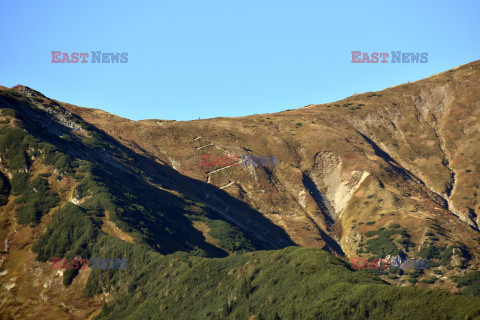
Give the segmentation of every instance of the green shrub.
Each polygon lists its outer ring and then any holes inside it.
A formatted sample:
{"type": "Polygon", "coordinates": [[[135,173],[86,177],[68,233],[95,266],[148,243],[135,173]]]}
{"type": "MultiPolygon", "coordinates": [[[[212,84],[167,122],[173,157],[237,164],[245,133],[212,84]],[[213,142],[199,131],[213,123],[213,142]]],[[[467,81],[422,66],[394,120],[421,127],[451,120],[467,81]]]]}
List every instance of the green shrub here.
{"type": "Polygon", "coordinates": [[[439,265],[447,265],[450,263],[454,248],[457,249],[463,259],[462,266],[465,266],[470,259],[470,255],[464,244],[458,243],[457,244],[448,246],[444,245],[440,245],[436,246],[433,242],[425,245],[419,250],[418,255],[423,258],[431,259],[435,259],[439,265]]]}
{"type": "Polygon", "coordinates": [[[6,131],[0,137],[0,152],[6,153],[12,150],[16,150],[23,149],[22,145],[25,134],[21,129],[10,129],[10,128],[6,130],[2,130],[2,131],[6,131]]]}
{"type": "Polygon", "coordinates": [[[28,186],[28,182],[31,177],[31,174],[27,172],[19,172],[14,174],[11,181],[12,189],[12,194],[15,195],[20,195],[28,186]]]}
{"type": "Polygon", "coordinates": [[[17,204],[27,204],[27,205],[18,207],[17,211],[19,215],[19,222],[23,224],[33,223],[34,224],[39,223],[42,215],[48,213],[50,209],[58,205],[59,201],[57,195],[50,190],[47,179],[46,181],[43,177],[38,176],[28,183],[28,185],[22,190],[21,197],[15,200],[17,204]]]}
{"type": "Polygon", "coordinates": [[[16,118],[18,115],[16,110],[8,108],[3,108],[1,113],[3,116],[7,116],[14,117],[16,118]]]}
{"type": "Polygon", "coordinates": [[[9,90],[5,90],[5,93],[9,93],[8,94],[18,98],[21,98],[22,96],[21,94],[17,92],[12,89],[7,89],[9,90]]]}
{"type": "Polygon", "coordinates": [[[386,255],[398,255],[400,251],[391,237],[395,235],[400,235],[401,237],[397,242],[404,245],[409,246],[413,246],[415,245],[408,240],[410,237],[406,231],[401,229],[394,229],[390,228],[388,229],[384,229],[373,231],[369,231],[364,234],[371,239],[367,240],[367,244],[366,251],[374,254],[379,257],[383,257],[386,255]],[[370,238],[376,235],[376,238],[370,238]]]}
{"type": "Polygon", "coordinates": [[[372,231],[368,231],[363,234],[367,237],[372,237],[376,235],[377,233],[377,231],[373,230],[372,231]]]}
{"type": "Polygon", "coordinates": [[[250,251],[255,250],[254,244],[247,238],[243,234],[238,228],[224,221],[220,220],[208,220],[207,224],[211,230],[210,230],[209,234],[214,238],[219,239],[219,245],[224,248],[230,251],[238,251],[243,250],[250,251]]]}
{"type": "Polygon", "coordinates": [[[423,258],[430,259],[440,259],[441,257],[442,250],[438,247],[433,244],[428,244],[423,246],[422,246],[418,252],[418,255],[423,258]]]}
{"type": "Polygon", "coordinates": [[[57,169],[59,169],[64,172],[72,172],[73,167],[72,162],[72,158],[67,155],[63,154],[59,154],[61,155],[57,157],[56,160],[53,165],[57,169]]]}
{"type": "Polygon", "coordinates": [[[9,166],[10,169],[15,170],[19,170],[27,168],[28,169],[30,165],[29,157],[25,151],[23,150],[11,150],[11,151],[7,153],[7,157],[9,166]]]}
{"type": "Polygon", "coordinates": [[[97,182],[93,176],[91,175],[87,175],[82,179],[81,179],[75,190],[76,194],[79,198],[82,198],[95,193],[96,191],[100,191],[97,182]]]}
{"type": "Polygon", "coordinates": [[[67,203],[53,214],[52,220],[49,224],[46,231],[33,246],[32,250],[37,253],[37,261],[47,261],[52,257],[59,257],[72,258],[76,256],[89,257],[91,248],[97,237],[99,232],[99,223],[95,221],[84,212],[84,210],[72,203],[67,203]]]}
{"type": "Polygon", "coordinates": [[[454,277],[453,279],[460,287],[464,287],[464,288],[461,293],[473,295],[479,297],[480,297],[480,271],[474,271],[464,275],[463,277],[454,277]]]}
{"type": "Polygon", "coordinates": [[[31,224],[29,223],[35,224],[39,223],[41,218],[41,212],[37,209],[35,208],[33,204],[29,203],[30,204],[25,204],[17,208],[18,218],[18,222],[22,224],[31,224]]]}
{"type": "Polygon", "coordinates": [[[208,255],[205,251],[201,249],[197,246],[195,246],[189,253],[190,255],[195,256],[203,257],[207,257],[208,255]]]}
{"type": "Polygon", "coordinates": [[[436,282],[437,280],[437,278],[433,276],[433,277],[428,278],[421,281],[423,283],[428,284],[432,284],[436,282]]]}
{"type": "Polygon", "coordinates": [[[369,239],[367,242],[367,246],[366,250],[379,256],[394,255],[394,256],[399,254],[400,252],[392,240],[392,239],[385,237],[375,237],[377,238],[369,239]]]}
{"type": "Polygon", "coordinates": [[[66,286],[70,285],[75,277],[78,275],[79,271],[78,269],[68,269],[64,271],[63,278],[63,284],[66,286]]]}
{"type": "Polygon", "coordinates": [[[83,139],[82,138],[83,143],[88,146],[91,147],[97,148],[101,148],[103,146],[101,142],[101,141],[94,137],[88,137],[83,139]]]}
{"type": "Polygon", "coordinates": [[[62,139],[66,141],[70,142],[74,141],[74,139],[71,135],[67,134],[63,134],[59,137],[62,139]]]}

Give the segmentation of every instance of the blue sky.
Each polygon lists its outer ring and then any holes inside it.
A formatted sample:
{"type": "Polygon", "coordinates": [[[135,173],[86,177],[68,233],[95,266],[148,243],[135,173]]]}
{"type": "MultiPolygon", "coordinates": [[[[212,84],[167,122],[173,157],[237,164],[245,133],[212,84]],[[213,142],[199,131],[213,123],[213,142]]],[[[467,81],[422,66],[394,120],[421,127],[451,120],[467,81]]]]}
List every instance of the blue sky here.
{"type": "Polygon", "coordinates": [[[380,90],[387,87],[422,78],[479,59],[480,1],[344,1],[337,3],[330,1],[157,1],[14,1],[0,0],[0,29],[2,33],[0,44],[0,84],[9,87],[18,84],[29,86],[54,99],[86,107],[99,108],[130,119],[162,119],[187,120],[277,112],[310,104],[331,102],[360,92],[380,90]],[[428,64],[351,64],[351,52],[355,50],[366,52],[428,52],[428,64]],[[128,63],[120,64],[51,64],[51,51],[72,52],[128,52],[128,63]]]}

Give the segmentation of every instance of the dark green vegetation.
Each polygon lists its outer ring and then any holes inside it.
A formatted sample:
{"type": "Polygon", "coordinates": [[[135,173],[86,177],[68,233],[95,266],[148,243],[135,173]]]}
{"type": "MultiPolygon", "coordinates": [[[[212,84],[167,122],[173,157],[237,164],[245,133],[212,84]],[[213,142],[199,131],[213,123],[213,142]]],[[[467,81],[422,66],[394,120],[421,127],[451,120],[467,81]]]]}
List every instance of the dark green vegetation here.
{"type": "Polygon", "coordinates": [[[196,220],[205,222],[210,229],[209,233],[212,237],[220,240],[219,245],[227,250],[232,252],[239,251],[251,251],[255,250],[255,246],[253,242],[246,237],[238,228],[224,221],[220,220],[213,220],[205,216],[200,216],[188,215],[189,218],[194,221],[196,220]]]}
{"type": "Polygon", "coordinates": [[[101,247],[118,246],[118,250],[102,253],[113,255],[116,251],[125,252],[129,260],[129,272],[117,270],[108,274],[95,270],[87,294],[101,292],[101,286],[113,287],[120,292],[115,302],[106,305],[98,319],[247,319],[253,315],[258,319],[364,319],[368,318],[391,319],[461,319],[480,316],[480,299],[459,295],[453,296],[443,291],[429,291],[408,287],[400,288],[385,284],[375,276],[363,271],[351,272],[344,262],[323,251],[305,248],[289,248],[277,251],[263,251],[238,255],[220,259],[210,259],[190,257],[180,252],[166,257],[152,252],[148,255],[130,245],[105,239],[101,247]]]}
{"type": "Polygon", "coordinates": [[[388,226],[390,227],[386,229],[382,228],[378,230],[370,231],[365,232],[365,236],[369,238],[366,242],[366,249],[358,253],[371,253],[375,255],[379,258],[383,258],[387,255],[397,256],[401,251],[401,248],[413,247],[414,245],[410,240],[410,235],[404,230],[400,228],[399,224],[388,226]]]}
{"type": "MultiPolygon", "coordinates": [[[[395,256],[400,254],[404,250],[408,252],[415,247],[414,243],[410,241],[410,235],[397,224],[393,224],[386,228],[381,228],[377,230],[368,231],[363,234],[368,238],[365,248],[357,250],[358,253],[373,253],[377,258],[381,258],[387,255],[395,256]]],[[[419,249],[413,254],[414,258],[419,257],[428,259],[429,267],[447,266],[452,268],[451,263],[454,256],[458,258],[456,267],[463,268],[467,267],[468,263],[471,259],[471,255],[466,246],[462,243],[458,242],[454,244],[448,245],[438,242],[438,238],[436,238],[432,232],[425,233],[430,241],[425,241],[419,249]]]]}
{"type": "Polygon", "coordinates": [[[17,208],[19,223],[26,224],[32,223],[34,224],[39,223],[42,216],[48,213],[50,209],[56,206],[59,202],[57,196],[51,191],[47,180],[39,176],[28,182],[26,182],[20,197],[15,200],[16,204],[23,204],[17,208]]]}
{"type": "Polygon", "coordinates": [[[458,256],[459,260],[459,265],[461,268],[465,268],[470,260],[471,256],[468,250],[465,245],[461,243],[457,243],[452,245],[438,244],[432,241],[433,242],[427,242],[422,246],[418,252],[418,256],[429,259],[430,265],[435,267],[440,265],[447,266],[449,265],[454,255],[458,256]]]}
{"type": "MultiPolygon", "coordinates": [[[[84,257],[91,257],[91,247],[95,242],[99,233],[99,229],[100,221],[86,214],[84,209],[73,204],[68,203],[54,213],[51,223],[50,222],[46,231],[33,246],[32,250],[37,253],[37,260],[45,262],[50,260],[53,257],[64,257],[71,260],[77,256],[84,257]]],[[[64,284],[68,285],[78,273],[78,269],[70,269],[66,271],[63,280],[64,284]]]]}
{"type": "Polygon", "coordinates": [[[463,288],[462,293],[466,294],[470,294],[475,296],[480,297],[480,271],[474,271],[469,273],[468,273],[462,277],[455,277],[454,280],[458,285],[458,287],[462,287],[463,288]]]}
{"type": "MultiPolygon", "coordinates": [[[[42,177],[38,176],[31,180],[31,175],[27,172],[21,172],[28,170],[31,164],[29,159],[39,155],[39,149],[43,150],[45,154],[43,164],[51,164],[53,155],[56,148],[49,144],[41,142],[17,128],[11,129],[3,126],[0,130],[0,154],[5,155],[7,167],[11,170],[22,170],[15,172],[11,182],[13,195],[20,195],[15,202],[22,205],[17,207],[18,217],[20,223],[25,224],[34,224],[38,223],[43,215],[49,212],[50,209],[58,205],[58,200],[56,195],[50,190],[48,181],[42,177]]],[[[68,167],[64,162],[62,167],[68,167]]],[[[7,203],[3,200],[3,204],[7,203]]]]}
{"type": "Polygon", "coordinates": [[[9,130],[4,129],[0,140],[0,152],[5,155],[8,162],[8,168],[15,170],[24,169],[28,169],[30,162],[27,154],[24,149],[29,146],[24,141],[25,134],[21,129],[9,130]]]}

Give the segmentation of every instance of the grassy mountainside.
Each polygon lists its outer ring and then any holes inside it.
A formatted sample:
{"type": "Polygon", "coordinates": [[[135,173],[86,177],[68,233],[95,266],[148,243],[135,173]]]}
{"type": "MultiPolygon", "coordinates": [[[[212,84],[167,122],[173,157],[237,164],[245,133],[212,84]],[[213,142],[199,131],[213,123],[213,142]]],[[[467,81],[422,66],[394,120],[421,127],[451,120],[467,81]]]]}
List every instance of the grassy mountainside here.
{"type": "Polygon", "coordinates": [[[445,292],[419,289],[408,287],[400,288],[386,284],[375,276],[364,272],[351,272],[343,261],[317,249],[293,247],[275,251],[263,251],[233,256],[221,259],[189,258],[185,255],[178,255],[146,259],[133,283],[142,283],[135,292],[127,289],[132,283],[123,280],[119,290],[124,290],[116,302],[104,308],[100,316],[106,319],[323,319],[362,319],[371,318],[394,319],[460,319],[480,317],[480,299],[458,295],[452,296],[445,292]],[[142,282],[144,273],[152,273],[154,281],[142,282]]]}
{"type": "Polygon", "coordinates": [[[356,96],[332,104],[315,105],[275,114],[184,122],[153,120],[135,122],[102,112],[57,102],[28,87],[0,88],[0,239],[6,243],[0,262],[0,317],[7,319],[85,319],[95,317],[99,319],[301,319],[308,318],[361,319],[372,317],[395,319],[425,318],[466,319],[480,318],[480,297],[478,209],[478,151],[480,84],[480,62],[475,62],[418,82],[356,96]],[[352,256],[381,257],[403,252],[410,257],[429,258],[430,269],[411,272],[351,271],[345,259],[352,256]],[[238,155],[244,153],[279,156],[278,167],[201,167],[201,154],[238,155]],[[127,270],[106,269],[52,270],[50,261],[54,256],[70,259],[98,257],[129,260],[127,270]],[[312,248],[290,247],[296,244],[312,248]]]}
{"type": "MultiPolygon", "coordinates": [[[[232,217],[240,215],[231,204],[231,198],[240,200],[286,231],[293,242],[301,246],[325,248],[340,255],[372,257],[403,252],[412,259],[427,256],[433,259],[437,274],[429,269],[421,280],[437,278],[434,285],[455,290],[456,284],[450,277],[479,269],[480,235],[478,227],[480,206],[480,163],[477,155],[480,151],[480,61],[476,61],[419,81],[389,88],[382,91],[357,94],[340,101],[276,113],[236,118],[219,118],[181,122],[157,120],[131,121],[101,111],[62,104],[66,108],[102,129],[122,144],[140,153],[154,157],[157,162],[170,166],[183,175],[206,182],[213,186],[219,210],[232,217]],[[206,153],[221,157],[250,153],[263,156],[276,155],[280,158],[277,167],[201,166],[201,155],[206,153]],[[399,224],[409,237],[394,235],[368,237],[369,232],[379,232],[393,224],[399,224]]],[[[257,234],[266,232],[238,218],[242,227],[257,234]]],[[[395,283],[408,280],[401,276],[398,281],[385,280],[395,283]]]]}
{"type": "MultiPolygon", "coordinates": [[[[57,286],[76,284],[77,270],[57,271],[51,270],[49,262],[53,256],[71,259],[77,257],[91,258],[95,253],[96,244],[107,235],[164,254],[180,251],[199,256],[224,257],[231,253],[273,248],[270,244],[242,230],[205,205],[188,198],[177,190],[164,188],[159,180],[142,171],[143,167],[150,169],[150,160],[137,155],[123,147],[101,132],[58,106],[44,103],[42,95],[31,91],[35,96],[31,103],[14,91],[1,92],[2,111],[1,115],[0,136],[2,208],[2,237],[5,241],[5,251],[1,261],[2,281],[8,289],[2,292],[2,303],[7,314],[17,314],[43,310],[50,299],[40,284],[42,276],[47,275],[46,289],[52,283],[61,278],[57,286]],[[29,309],[25,303],[16,308],[19,300],[35,304],[29,309]],[[33,292],[42,297],[43,301],[30,297],[33,292]],[[31,277],[23,277],[29,273],[34,274],[35,281],[31,282],[31,277]]],[[[81,277],[82,281],[76,291],[82,292],[89,271],[81,277]]],[[[284,236],[279,228],[272,227],[272,233],[284,236]]],[[[93,312],[87,307],[85,312],[77,310],[80,316],[93,312]]],[[[62,304],[72,303],[67,295],[62,304]]],[[[71,312],[69,307],[59,313],[71,312]]],[[[89,308],[99,308],[98,303],[89,308]]],[[[59,292],[50,292],[55,296],[59,292]]]]}

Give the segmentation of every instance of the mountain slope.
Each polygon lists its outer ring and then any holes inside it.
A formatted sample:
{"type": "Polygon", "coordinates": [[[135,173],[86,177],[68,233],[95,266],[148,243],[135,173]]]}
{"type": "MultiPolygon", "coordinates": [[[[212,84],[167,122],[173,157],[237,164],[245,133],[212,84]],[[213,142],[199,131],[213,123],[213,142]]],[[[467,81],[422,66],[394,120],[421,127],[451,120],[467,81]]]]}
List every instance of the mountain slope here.
{"type": "Polygon", "coordinates": [[[275,114],[181,122],[156,120],[132,121],[97,110],[82,108],[53,100],[28,87],[0,88],[0,240],[5,239],[5,249],[0,260],[1,318],[84,319],[92,317],[141,319],[152,318],[275,318],[274,308],[278,318],[348,317],[352,319],[378,315],[391,318],[436,317],[441,314],[448,318],[480,317],[479,299],[467,296],[452,296],[445,292],[392,286],[387,283],[469,292],[480,296],[479,255],[478,206],[478,139],[480,124],[480,61],[419,81],[373,93],[359,94],[331,104],[309,106],[275,114]],[[318,249],[322,248],[345,260],[353,256],[374,257],[401,254],[429,259],[429,269],[410,273],[351,271],[346,263],[318,249]],[[77,269],[53,270],[50,262],[53,257],[129,259],[128,270],[77,269]],[[278,157],[278,166],[202,166],[202,153],[220,157],[247,154],[278,157]],[[295,244],[312,248],[284,248],[295,244]]]}
{"type": "MultiPolygon", "coordinates": [[[[322,247],[327,243],[338,243],[341,247],[330,245],[338,252],[353,256],[366,239],[363,235],[367,231],[380,229],[391,223],[400,223],[411,235],[416,251],[430,241],[425,235],[431,233],[443,243],[464,242],[475,255],[479,248],[479,171],[478,148],[480,120],[480,62],[476,61],[420,81],[386,89],[380,92],[359,94],[331,104],[315,105],[274,114],[258,115],[239,118],[220,118],[183,122],[155,120],[133,121],[113,116],[101,111],[65,105],[67,109],[99,127],[126,146],[156,158],[158,162],[168,164],[182,174],[211,184],[249,205],[274,223],[284,228],[295,243],[304,246],[322,247]],[[201,165],[201,156],[204,152],[220,157],[251,153],[255,155],[276,155],[280,158],[278,167],[245,168],[241,166],[219,167],[206,167],[201,165]],[[365,225],[374,220],[375,225],[365,225]]],[[[226,203],[223,208],[231,207],[226,203]]]]}

